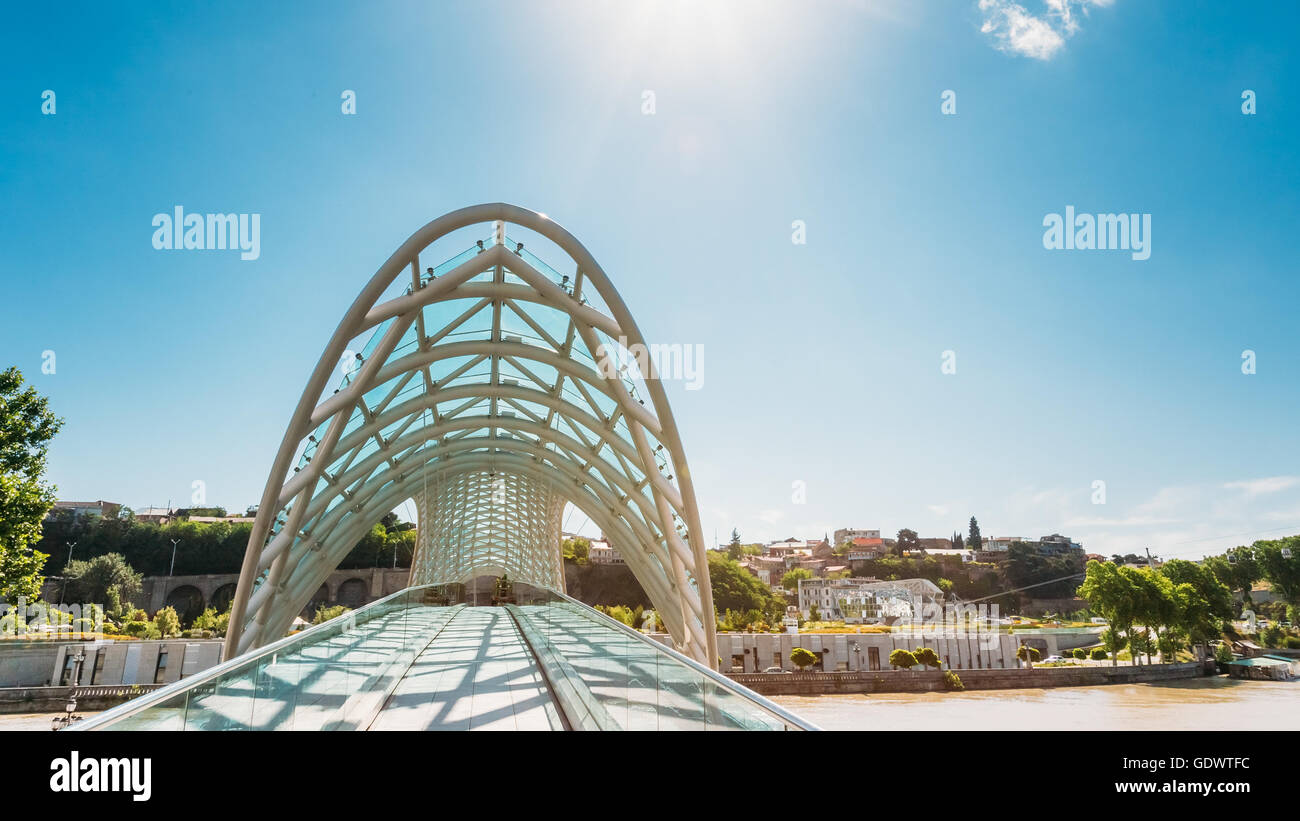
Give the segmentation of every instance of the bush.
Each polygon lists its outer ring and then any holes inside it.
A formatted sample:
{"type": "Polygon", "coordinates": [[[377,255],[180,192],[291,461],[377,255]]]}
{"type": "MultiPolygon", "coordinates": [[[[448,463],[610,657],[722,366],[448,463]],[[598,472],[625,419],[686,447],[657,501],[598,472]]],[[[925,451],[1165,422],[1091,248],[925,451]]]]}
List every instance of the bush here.
{"type": "Polygon", "coordinates": [[[125,623],[122,628],[123,634],[139,638],[145,638],[148,634],[150,630],[150,626],[148,622],[137,620],[132,620],[125,623]]]}
{"type": "Polygon", "coordinates": [[[1016,657],[1023,661],[1027,659],[1031,662],[1037,662],[1041,657],[1041,653],[1035,648],[1025,645],[1021,645],[1017,652],[1016,657]]]}
{"type": "Polygon", "coordinates": [[[816,663],[817,657],[813,652],[801,647],[796,647],[791,651],[790,659],[801,671],[806,667],[816,663]]]}
{"type": "Polygon", "coordinates": [[[942,662],[935,651],[931,648],[925,647],[916,649],[913,654],[917,662],[926,667],[940,667],[942,662]]]}
{"type": "Polygon", "coordinates": [[[1106,660],[1108,656],[1107,652],[1101,648],[1096,648],[1091,651],[1090,658],[1096,661],[1106,660]]]}
{"type": "Polygon", "coordinates": [[[1227,664],[1233,661],[1234,657],[1231,649],[1229,645],[1225,643],[1217,646],[1214,652],[1214,658],[1217,663],[1222,664],[1227,664]]]}
{"type": "Polygon", "coordinates": [[[1292,636],[1287,636],[1284,641],[1285,648],[1295,650],[1300,649],[1300,637],[1292,636]]]}
{"type": "Polygon", "coordinates": [[[73,629],[75,632],[86,633],[92,632],[96,629],[95,620],[88,618],[79,618],[74,621],[73,625],[73,629]]]}
{"type": "MultiPolygon", "coordinates": [[[[320,624],[343,614],[351,609],[341,605],[337,605],[333,607],[327,607],[324,605],[320,605],[317,610],[312,622],[312,624],[320,624]]],[[[227,625],[228,623],[228,613],[227,616],[227,625]]]]}
{"type": "Polygon", "coordinates": [[[965,689],[959,675],[950,670],[944,672],[944,677],[945,689],[951,691],[961,691],[965,689]]]}
{"type": "Polygon", "coordinates": [[[900,667],[905,670],[909,669],[917,664],[918,660],[912,653],[902,649],[896,649],[890,653],[888,660],[892,667],[900,667]]]}
{"type": "Polygon", "coordinates": [[[1082,648],[1076,648],[1068,654],[1079,660],[1083,660],[1087,658],[1087,652],[1082,648]]]}

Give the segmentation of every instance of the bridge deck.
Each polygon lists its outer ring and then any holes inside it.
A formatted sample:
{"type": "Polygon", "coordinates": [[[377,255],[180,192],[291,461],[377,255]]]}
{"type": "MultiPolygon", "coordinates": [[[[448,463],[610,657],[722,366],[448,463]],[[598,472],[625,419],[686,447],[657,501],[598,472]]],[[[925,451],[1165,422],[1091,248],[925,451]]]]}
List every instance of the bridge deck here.
{"type": "Polygon", "coordinates": [[[542,730],[563,729],[559,713],[537,667],[537,663],[505,609],[484,607],[461,610],[412,664],[369,729],[376,730],[542,730]]]}

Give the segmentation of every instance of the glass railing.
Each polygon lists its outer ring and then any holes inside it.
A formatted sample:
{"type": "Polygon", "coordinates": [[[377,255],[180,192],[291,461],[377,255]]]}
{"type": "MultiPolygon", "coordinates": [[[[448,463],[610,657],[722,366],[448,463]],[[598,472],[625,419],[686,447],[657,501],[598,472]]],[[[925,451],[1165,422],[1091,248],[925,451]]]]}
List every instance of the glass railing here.
{"type": "Polygon", "coordinates": [[[410,587],[390,596],[138,698],[72,726],[78,730],[278,730],[358,729],[369,723],[412,660],[433,640],[459,608],[459,585],[410,587]]]}
{"type": "Polygon", "coordinates": [[[586,728],[638,730],[812,730],[819,729],[772,702],[674,650],[567,596],[543,590],[518,591],[519,603],[512,608],[555,690],[567,689],[580,704],[577,710],[566,704],[566,712],[586,728]]]}
{"type": "MultiPolygon", "coordinates": [[[[353,730],[370,728],[401,686],[412,690],[397,700],[455,698],[417,689],[402,681],[419,663],[426,682],[433,667],[456,671],[444,683],[463,678],[476,659],[483,660],[485,636],[470,643],[474,658],[438,651],[461,640],[470,620],[462,585],[432,585],[410,588],[145,695],[72,726],[76,730],[353,730]]],[[[612,730],[817,729],[775,704],[669,648],[572,599],[551,591],[516,583],[514,602],[505,606],[545,683],[544,689],[570,729],[612,730]]]]}

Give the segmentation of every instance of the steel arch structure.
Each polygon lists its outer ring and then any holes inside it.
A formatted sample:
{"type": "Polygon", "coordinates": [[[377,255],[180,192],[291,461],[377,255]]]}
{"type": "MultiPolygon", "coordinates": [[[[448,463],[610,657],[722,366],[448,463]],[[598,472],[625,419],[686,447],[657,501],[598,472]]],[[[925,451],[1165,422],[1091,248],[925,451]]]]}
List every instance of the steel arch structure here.
{"type": "Polygon", "coordinates": [[[279,638],[336,565],[383,515],[409,497],[415,501],[419,521],[410,584],[452,583],[502,571],[519,581],[562,591],[561,515],[568,501],[584,512],[617,546],[683,653],[711,667],[716,663],[713,604],[698,509],[680,437],[653,362],[628,353],[649,349],[626,306],[603,270],[580,242],[545,215],[499,202],[444,214],[418,230],[379,268],[340,321],[297,404],[267,481],[245,555],[225,645],[228,658],[279,638]],[[458,255],[421,273],[421,253],[443,236],[482,225],[480,238],[458,255]],[[510,225],[535,232],[568,256],[563,276],[507,232],[510,225]],[[332,393],[326,392],[345,353],[353,364],[332,393]],[[367,338],[359,354],[347,347],[367,338]]]}

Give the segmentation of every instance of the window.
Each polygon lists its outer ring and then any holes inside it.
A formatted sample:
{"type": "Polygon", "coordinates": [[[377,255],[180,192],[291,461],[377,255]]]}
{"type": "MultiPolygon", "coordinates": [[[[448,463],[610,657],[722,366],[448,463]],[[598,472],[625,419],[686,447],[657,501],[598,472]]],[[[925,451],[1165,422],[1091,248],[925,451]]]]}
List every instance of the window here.
{"type": "Polygon", "coordinates": [[[97,652],[91,675],[90,684],[94,684],[98,683],[102,673],[106,656],[106,650],[101,650],[97,652]]]}
{"type": "Polygon", "coordinates": [[[154,680],[155,684],[163,683],[166,672],[168,656],[168,650],[164,648],[159,651],[154,680]]]}
{"type": "Polygon", "coordinates": [[[61,680],[61,685],[65,686],[76,683],[72,681],[72,677],[75,664],[75,655],[68,651],[65,655],[65,663],[62,671],[61,680]]]}

